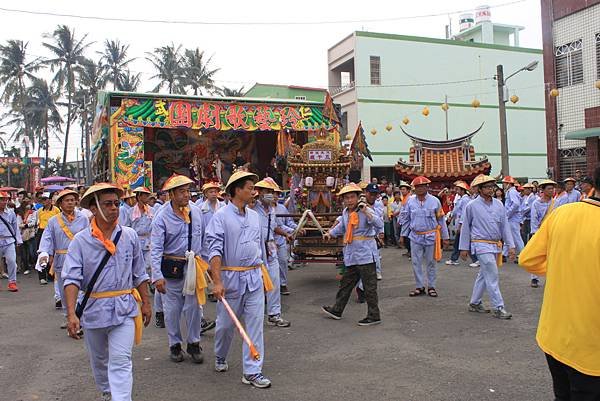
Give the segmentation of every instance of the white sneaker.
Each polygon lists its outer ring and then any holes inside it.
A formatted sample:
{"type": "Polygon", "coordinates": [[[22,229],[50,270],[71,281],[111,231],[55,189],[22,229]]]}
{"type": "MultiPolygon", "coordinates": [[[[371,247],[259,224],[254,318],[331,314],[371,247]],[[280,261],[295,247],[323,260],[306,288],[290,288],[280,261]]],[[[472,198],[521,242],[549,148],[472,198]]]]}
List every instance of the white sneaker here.
{"type": "Polygon", "coordinates": [[[49,282],[45,279],[40,279],[40,285],[47,285],[48,283],[49,282]]]}
{"type": "Polygon", "coordinates": [[[457,261],[448,260],[444,263],[447,265],[458,265],[461,264],[457,261]]]}
{"type": "Polygon", "coordinates": [[[9,277],[7,273],[2,273],[1,276],[3,279],[8,279],[9,277]]]}
{"type": "Polygon", "coordinates": [[[475,261],[477,262],[474,262],[470,264],[469,263],[469,267],[476,268],[480,266],[480,265],[479,261],[475,261]]]}
{"type": "Polygon", "coordinates": [[[378,272],[377,271],[376,276],[377,280],[382,280],[382,274],[378,272]]]}
{"type": "Polygon", "coordinates": [[[26,270],[22,273],[25,275],[29,275],[30,274],[30,270],[26,270]]]}

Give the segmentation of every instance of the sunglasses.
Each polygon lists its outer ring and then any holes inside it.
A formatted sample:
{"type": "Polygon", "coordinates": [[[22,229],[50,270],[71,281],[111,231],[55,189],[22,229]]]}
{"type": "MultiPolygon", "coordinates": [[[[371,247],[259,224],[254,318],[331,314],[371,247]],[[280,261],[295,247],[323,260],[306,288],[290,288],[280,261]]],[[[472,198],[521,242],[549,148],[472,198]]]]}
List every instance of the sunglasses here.
{"type": "Polygon", "coordinates": [[[106,201],[102,202],[102,204],[105,208],[109,208],[112,206],[119,208],[121,204],[122,203],[118,200],[116,201],[106,201]]]}
{"type": "Polygon", "coordinates": [[[496,188],[496,186],[494,185],[484,185],[480,187],[483,189],[489,189],[496,188]]]}

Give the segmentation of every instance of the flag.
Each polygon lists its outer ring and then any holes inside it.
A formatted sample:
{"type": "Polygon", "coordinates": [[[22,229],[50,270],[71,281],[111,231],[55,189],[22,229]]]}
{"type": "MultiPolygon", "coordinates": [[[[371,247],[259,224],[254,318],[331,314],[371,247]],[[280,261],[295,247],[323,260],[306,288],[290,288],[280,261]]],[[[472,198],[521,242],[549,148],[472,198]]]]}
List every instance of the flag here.
{"type": "Polygon", "coordinates": [[[362,126],[362,122],[361,124],[360,120],[354,136],[352,142],[350,146],[350,150],[358,152],[369,159],[372,163],[373,160],[367,144],[365,135],[362,126]]]}
{"type": "Polygon", "coordinates": [[[328,91],[326,91],[325,96],[323,112],[323,116],[329,119],[330,122],[333,122],[340,123],[340,120],[334,107],[333,100],[328,91]]]}

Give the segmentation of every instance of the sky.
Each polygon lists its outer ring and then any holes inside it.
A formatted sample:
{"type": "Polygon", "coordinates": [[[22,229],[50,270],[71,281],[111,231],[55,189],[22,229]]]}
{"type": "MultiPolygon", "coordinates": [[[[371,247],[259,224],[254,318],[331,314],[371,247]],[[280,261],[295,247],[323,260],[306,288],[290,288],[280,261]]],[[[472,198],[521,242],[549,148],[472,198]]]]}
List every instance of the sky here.
{"type": "MultiPolygon", "coordinates": [[[[216,76],[216,85],[249,89],[255,82],[320,87],[327,87],[327,49],[356,30],[445,38],[445,26],[451,21],[453,33],[458,33],[458,14],[484,4],[491,6],[492,22],[523,26],[520,36],[520,45],[524,47],[541,48],[542,44],[539,0],[452,0],[391,1],[381,0],[346,0],[260,1],[232,0],[211,2],[182,0],[172,2],[155,0],[133,1],[30,0],[23,2],[0,0],[0,43],[13,38],[29,42],[29,52],[34,56],[49,56],[42,43],[58,24],[64,24],[73,28],[78,37],[87,34],[87,39],[94,43],[88,52],[88,57],[97,59],[105,39],[117,39],[130,45],[129,56],[138,58],[130,64],[130,69],[141,74],[141,91],[150,91],[156,84],[150,79],[154,74],[151,64],[145,58],[154,48],[173,43],[182,44],[184,48],[199,48],[212,58],[212,66],[221,69],[216,76]],[[85,19],[11,12],[2,9],[10,9],[107,18],[204,22],[212,24],[128,22],[85,19]]],[[[73,161],[80,142],[80,129],[75,126],[69,148],[73,161]]],[[[63,143],[51,139],[50,156],[62,155],[63,143]]]]}

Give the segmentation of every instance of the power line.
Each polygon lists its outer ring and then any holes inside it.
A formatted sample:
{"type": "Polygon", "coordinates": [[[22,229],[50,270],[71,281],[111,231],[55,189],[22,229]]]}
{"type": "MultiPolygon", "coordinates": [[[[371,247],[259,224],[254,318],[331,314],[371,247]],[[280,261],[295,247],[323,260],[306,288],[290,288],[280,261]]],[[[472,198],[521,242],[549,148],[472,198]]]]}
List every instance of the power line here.
{"type": "MultiPolygon", "coordinates": [[[[133,18],[107,17],[63,13],[15,9],[0,7],[0,11],[11,13],[15,13],[56,17],[62,17],[89,20],[135,23],[170,24],[190,25],[225,26],[254,26],[258,25],[262,26],[275,25],[279,26],[286,25],[316,25],[339,24],[362,23],[388,22],[446,16],[453,14],[459,14],[475,10],[473,9],[467,9],[409,16],[399,16],[386,18],[368,19],[344,20],[299,21],[204,21],[182,20],[148,19],[133,18]]],[[[526,0],[516,0],[509,2],[503,3],[493,6],[489,8],[498,8],[512,5],[528,1],[526,0]]]]}

